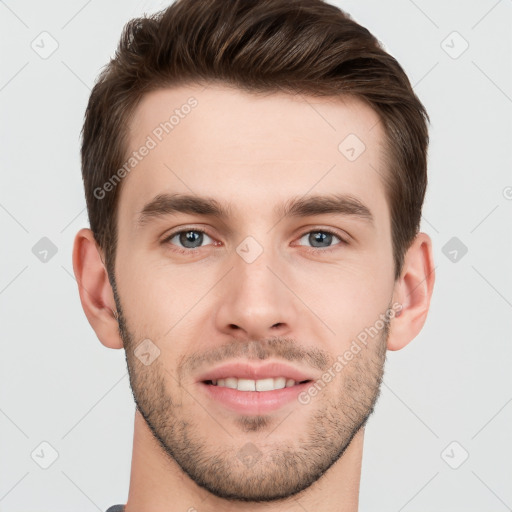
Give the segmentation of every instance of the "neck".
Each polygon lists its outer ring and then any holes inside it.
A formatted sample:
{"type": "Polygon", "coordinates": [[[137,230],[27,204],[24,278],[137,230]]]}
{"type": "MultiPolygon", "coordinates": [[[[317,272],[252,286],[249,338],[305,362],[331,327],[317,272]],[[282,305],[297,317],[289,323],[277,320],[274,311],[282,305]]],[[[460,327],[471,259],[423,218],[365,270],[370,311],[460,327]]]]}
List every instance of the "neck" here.
{"type": "Polygon", "coordinates": [[[129,494],[125,512],[154,512],[158,510],[168,512],[215,512],[221,510],[225,512],[304,512],[304,510],[322,510],[322,512],[357,512],[364,432],[364,428],[358,432],[340,459],[317,481],[303,492],[289,498],[275,503],[235,502],[221,499],[195,484],[181,469],[174,460],[170,460],[153,436],[141,414],[136,409],[135,418],[133,448],[129,494]]]}

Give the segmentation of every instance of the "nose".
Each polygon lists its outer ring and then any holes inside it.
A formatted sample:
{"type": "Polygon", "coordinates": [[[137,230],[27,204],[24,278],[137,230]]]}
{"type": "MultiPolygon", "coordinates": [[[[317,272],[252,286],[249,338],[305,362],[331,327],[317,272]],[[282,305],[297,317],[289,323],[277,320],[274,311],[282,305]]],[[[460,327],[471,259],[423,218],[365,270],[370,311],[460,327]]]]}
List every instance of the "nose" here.
{"type": "Polygon", "coordinates": [[[296,330],[296,324],[299,317],[298,305],[293,293],[287,286],[287,275],[286,266],[278,261],[278,257],[271,250],[264,250],[254,261],[248,262],[235,251],[232,261],[233,267],[222,287],[216,319],[217,327],[220,331],[238,339],[263,339],[268,337],[289,335],[292,330],[296,330]]]}

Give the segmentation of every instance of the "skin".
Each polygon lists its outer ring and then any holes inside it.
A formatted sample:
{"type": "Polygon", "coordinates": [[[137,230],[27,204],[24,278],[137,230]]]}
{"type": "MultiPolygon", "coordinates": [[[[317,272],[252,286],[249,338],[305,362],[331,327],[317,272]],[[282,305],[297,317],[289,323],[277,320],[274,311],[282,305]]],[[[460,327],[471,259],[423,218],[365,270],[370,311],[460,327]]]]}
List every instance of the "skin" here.
{"type": "Polygon", "coordinates": [[[426,319],[435,279],[431,239],[420,232],[407,252],[401,278],[394,280],[389,207],[381,179],[384,132],[376,112],[355,98],[318,98],[280,93],[258,96],[213,83],[206,87],[188,85],[150,92],[139,104],[130,125],[129,151],[139,148],[158,125],[193,95],[199,103],[123,180],[119,201],[118,246],[115,267],[116,291],[109,282],[103,256],[89,229],[81,229],[75,237],[73,264],[84,312],[101,342],[109,348],[125,348],[132,390],[137,404],[130,485],[126,511],[304,511],[344,512],[357,510],[365,425],[378,397],[387,351],[402,349],[419,333],[426,319]],[[400,316],[393,316],[307,405],[294,401],[268,415],[236,414],[199,392],[196,376],[228,360],[285,360],[318,380],[364,329],[372,326],[394,304],[401,304],[400,316]],[[325,214],[296,218],[275,217],[273,208],[295,196],[348,194],[366,204],[373,216],[373,224],[355,215],[325,214]],[[141,226],[136,222],[145,204],[162,192],[212,197],[232,209],[229,219],[180,213],[156,218],[141,226]],[[337,149],[341,141],[351,132],[363,141],[367,149],[352,162],[337,149]],[[264,251],[250,264],[235,251],[248,235],[254,238],[264,251]],[[146,338],[160,351],[150,366],[142,364],[133,351],[146,338]],[[189,230],[204,228],[208,236],[187,246],[185,236],[168,237],[178,229],[189,230]],[[337,234],[315,245],[320,230],[333,230],[337,234]],[[248,449],[257,454],[256,463],[243,462],[248,449]],[[178,253],[191,247],[200,247],[192,253],[178,253]],[[119,311],[119,324],[111,310],[119,311]]]}

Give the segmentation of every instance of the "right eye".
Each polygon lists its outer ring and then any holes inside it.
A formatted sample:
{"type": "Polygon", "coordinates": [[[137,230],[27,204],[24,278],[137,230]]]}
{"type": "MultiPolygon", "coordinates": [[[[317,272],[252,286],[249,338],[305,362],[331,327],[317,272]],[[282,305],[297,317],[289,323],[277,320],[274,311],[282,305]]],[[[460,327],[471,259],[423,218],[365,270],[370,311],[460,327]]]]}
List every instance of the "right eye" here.
{"type": "Polygon", "coordinates": [[[174,232],[164,239],[162,243],[167,244],[176,245],[178,246],[177,251],[183,253],[192,252],[201,247],[205,237],[208,239],[212,240],[207,234],[205,230],[196,228],[191,228],[187,229],[183,229],[174,232]],[[173,242],[174,239],[176,243],[173,242]]]}

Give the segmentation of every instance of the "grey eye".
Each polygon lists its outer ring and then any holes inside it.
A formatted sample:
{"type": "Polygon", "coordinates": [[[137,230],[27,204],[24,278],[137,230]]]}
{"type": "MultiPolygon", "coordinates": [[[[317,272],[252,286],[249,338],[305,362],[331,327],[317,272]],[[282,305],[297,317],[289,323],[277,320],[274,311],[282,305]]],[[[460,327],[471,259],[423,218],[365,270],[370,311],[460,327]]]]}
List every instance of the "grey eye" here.
{"type": "Polygon", "coordinates": [[[303,235],[300,240],[306,239],[313,247],[318,248],[331,247],[333,240],[333,238],[338,240],[338,241],[342,242],[341,238],[334,234],[327,231],[320,230],[316,230],[310,232],[303,235]]]}
{"type": "Polygon", "coordinates": [[[190,230],[184,230],[174,233],[168,240],[169,242],[187,249],[193,249],[201,247],[204,241],[205,237],[211,241],[213,240],[204,232],[196,229],[190,230]],[[172,241],[176,239],[178,243],[172,241]]]}

